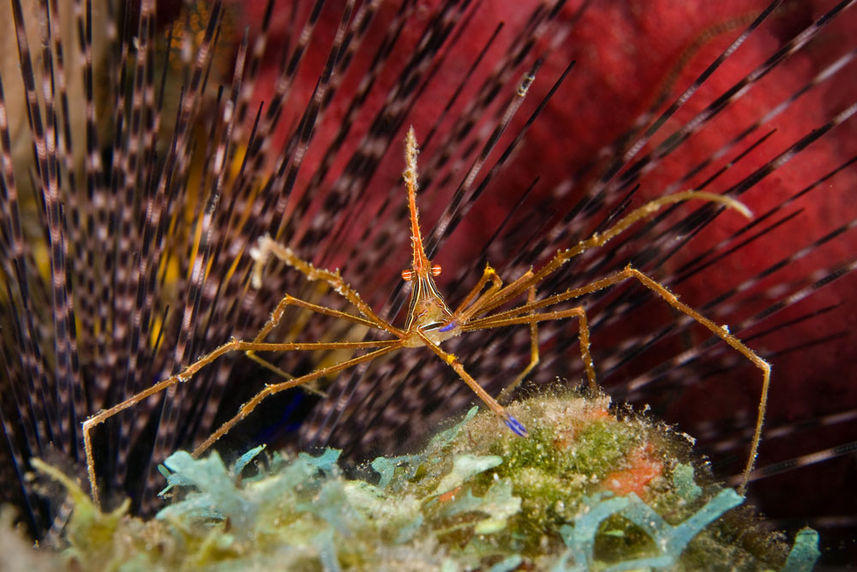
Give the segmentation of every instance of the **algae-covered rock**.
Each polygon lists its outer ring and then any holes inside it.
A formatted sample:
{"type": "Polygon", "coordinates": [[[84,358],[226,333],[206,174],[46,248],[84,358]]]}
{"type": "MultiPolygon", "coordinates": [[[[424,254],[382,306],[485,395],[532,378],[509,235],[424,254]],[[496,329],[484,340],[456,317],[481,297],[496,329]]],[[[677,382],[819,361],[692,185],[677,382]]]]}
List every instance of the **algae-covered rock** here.
{"type": "Polygon", "coordinates": [[[165,460],[163,471],[169,483],[163,495],[174,497],[155,518],[145,523],[122,512],[99,514],[76,486],[65,478],[77,505],[67,529],[64,557],[80,569],[123,570],[227,569],[352,570],[492,570],[765,569],[810,570],[817,555],[817,539],[810,530],[800,535],[792,552],[780,536],[764,531],[760,522],[735,491],[717,484],[703,462],[693,459],[689,441],[666,427],[629,412],[619,416],[608,410],[609,400],[568,394],[533,397],[507,408],[530,432],[526,439],[512,434],[490,413],[471,410],[461,422],[437,435],[419,454],[373,460],[357,470],[364,478],[347,478],[337,463],[338,451],[328,450],[316,457],[305,454],[286,459],[275,453],[255,477],[240,477],[262,448],[243,455],[229,470],[216,453],[200,460],[180,451],[165,460]]]}

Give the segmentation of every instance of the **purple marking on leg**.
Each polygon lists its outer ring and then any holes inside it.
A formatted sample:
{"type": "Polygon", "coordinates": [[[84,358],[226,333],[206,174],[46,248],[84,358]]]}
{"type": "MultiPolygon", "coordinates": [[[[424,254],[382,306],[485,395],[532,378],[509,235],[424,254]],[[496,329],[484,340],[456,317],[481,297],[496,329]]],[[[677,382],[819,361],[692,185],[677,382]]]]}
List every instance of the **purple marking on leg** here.
{"type": "Polygon", "coordinates": [[[521,437],[527,437],[528,433],[525,427],[518,421],[512,416],[507,414],[507,418],[505,420],[506,425],[517,435],[521,437]]]}
{"type": "Polygon", "coordinates": [[[449,331],[455,327],[457,323],[453,320],[448,324],[444,326],[439,329],[440,332],[445,332],[449,331]]]}

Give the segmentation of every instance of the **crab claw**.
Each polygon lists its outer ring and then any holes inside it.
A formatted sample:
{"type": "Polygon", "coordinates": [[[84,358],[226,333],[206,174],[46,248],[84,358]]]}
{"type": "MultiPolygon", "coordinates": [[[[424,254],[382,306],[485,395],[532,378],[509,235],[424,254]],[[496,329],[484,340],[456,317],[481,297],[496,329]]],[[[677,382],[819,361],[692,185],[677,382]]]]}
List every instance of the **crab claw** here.
{"type": "Polygon", "coordinates": [[[506,413],[505,423],[515,434],[521,437],[527,437],[528,433],[526,429],[520,422],[510,415],[506,413]]]}

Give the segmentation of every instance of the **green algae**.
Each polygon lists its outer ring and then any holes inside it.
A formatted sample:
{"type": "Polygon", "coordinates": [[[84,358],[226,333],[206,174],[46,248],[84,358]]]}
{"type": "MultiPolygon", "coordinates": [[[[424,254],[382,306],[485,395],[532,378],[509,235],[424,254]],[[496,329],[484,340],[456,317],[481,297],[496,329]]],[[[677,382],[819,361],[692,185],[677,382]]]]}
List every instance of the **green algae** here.
{"type": "Polygon", "coordinates": [[[512,570],[520,567],[553,570],[695,569],[713,563],[746,570],[766,569],[809,570],[817,555],[817,536],[801,535],[792,550],[777,536],[763,530],[749,508],[733,509],[744,500],[732,490],[715,484],[704,463],[693,459],[687,439],[631,413],[620,418],[608,412],[607,398],[586,399],[575,395],[538,396],[509,406],[510,412],[530,429],[529,439],[500,430],[495,416],[470,410],[465,419],[439,434],[418,454],[373,460],[364,467],[368,479],[347,478],[337,464],[339,452],[328,448],[319,456],[301,454],[290,459],[275,453],[255,476],[242,478],[242,473],[262,452],[259,448],[244,454],[229,469],[215,452],[201,460],[179,451],[164,461],[165,495],[175,498],[147,523],[119,511],[102,515],[71,480],[50,468],[43,469],[70,489],[76,507],[66,535],[65,561],[84,569],[125,570],[223,570],[257,568],[301,570],[512,570]]]}

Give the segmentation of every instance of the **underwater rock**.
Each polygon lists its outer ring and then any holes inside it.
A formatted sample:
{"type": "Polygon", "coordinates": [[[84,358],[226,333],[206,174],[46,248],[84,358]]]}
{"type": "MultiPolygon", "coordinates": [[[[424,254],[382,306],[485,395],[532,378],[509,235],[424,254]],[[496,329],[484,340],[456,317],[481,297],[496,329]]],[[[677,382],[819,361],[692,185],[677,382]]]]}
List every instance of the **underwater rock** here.
{"type": "Polygon", "coordinates": [[[570,570],[685,569],[783,569],[792,572],[811,569],[818,555],[815,531],[803,530],[791,551],[781,534],[770,532],[738,493],[717,483],[704,461],[694,458],[689,438],[629,410],[612,411],[607,397],[585,397],[568,393],[533,397],[510,405],[508,411],[528,427],[531,436],[523,439],[503,429],[494,415],[472,408],[461,422],[438,434],[420,453],[390,458],[379,457],[347,474],[338,464],[339,451],[327,449],[319,457],[304,453],[292,458],[264,454],[261,446],[241,456],[229,469],[216,452],[200,460],[180,451],[167,458],[162,469],[168,483],[161,496],[175,498],[148,523],[120,511],[102,515],[71,480],[43,464],[38,464],[72,491],[76,509],[66,532],[65,564],[82,569],[151,569],[428,570],[570,570]]]}

